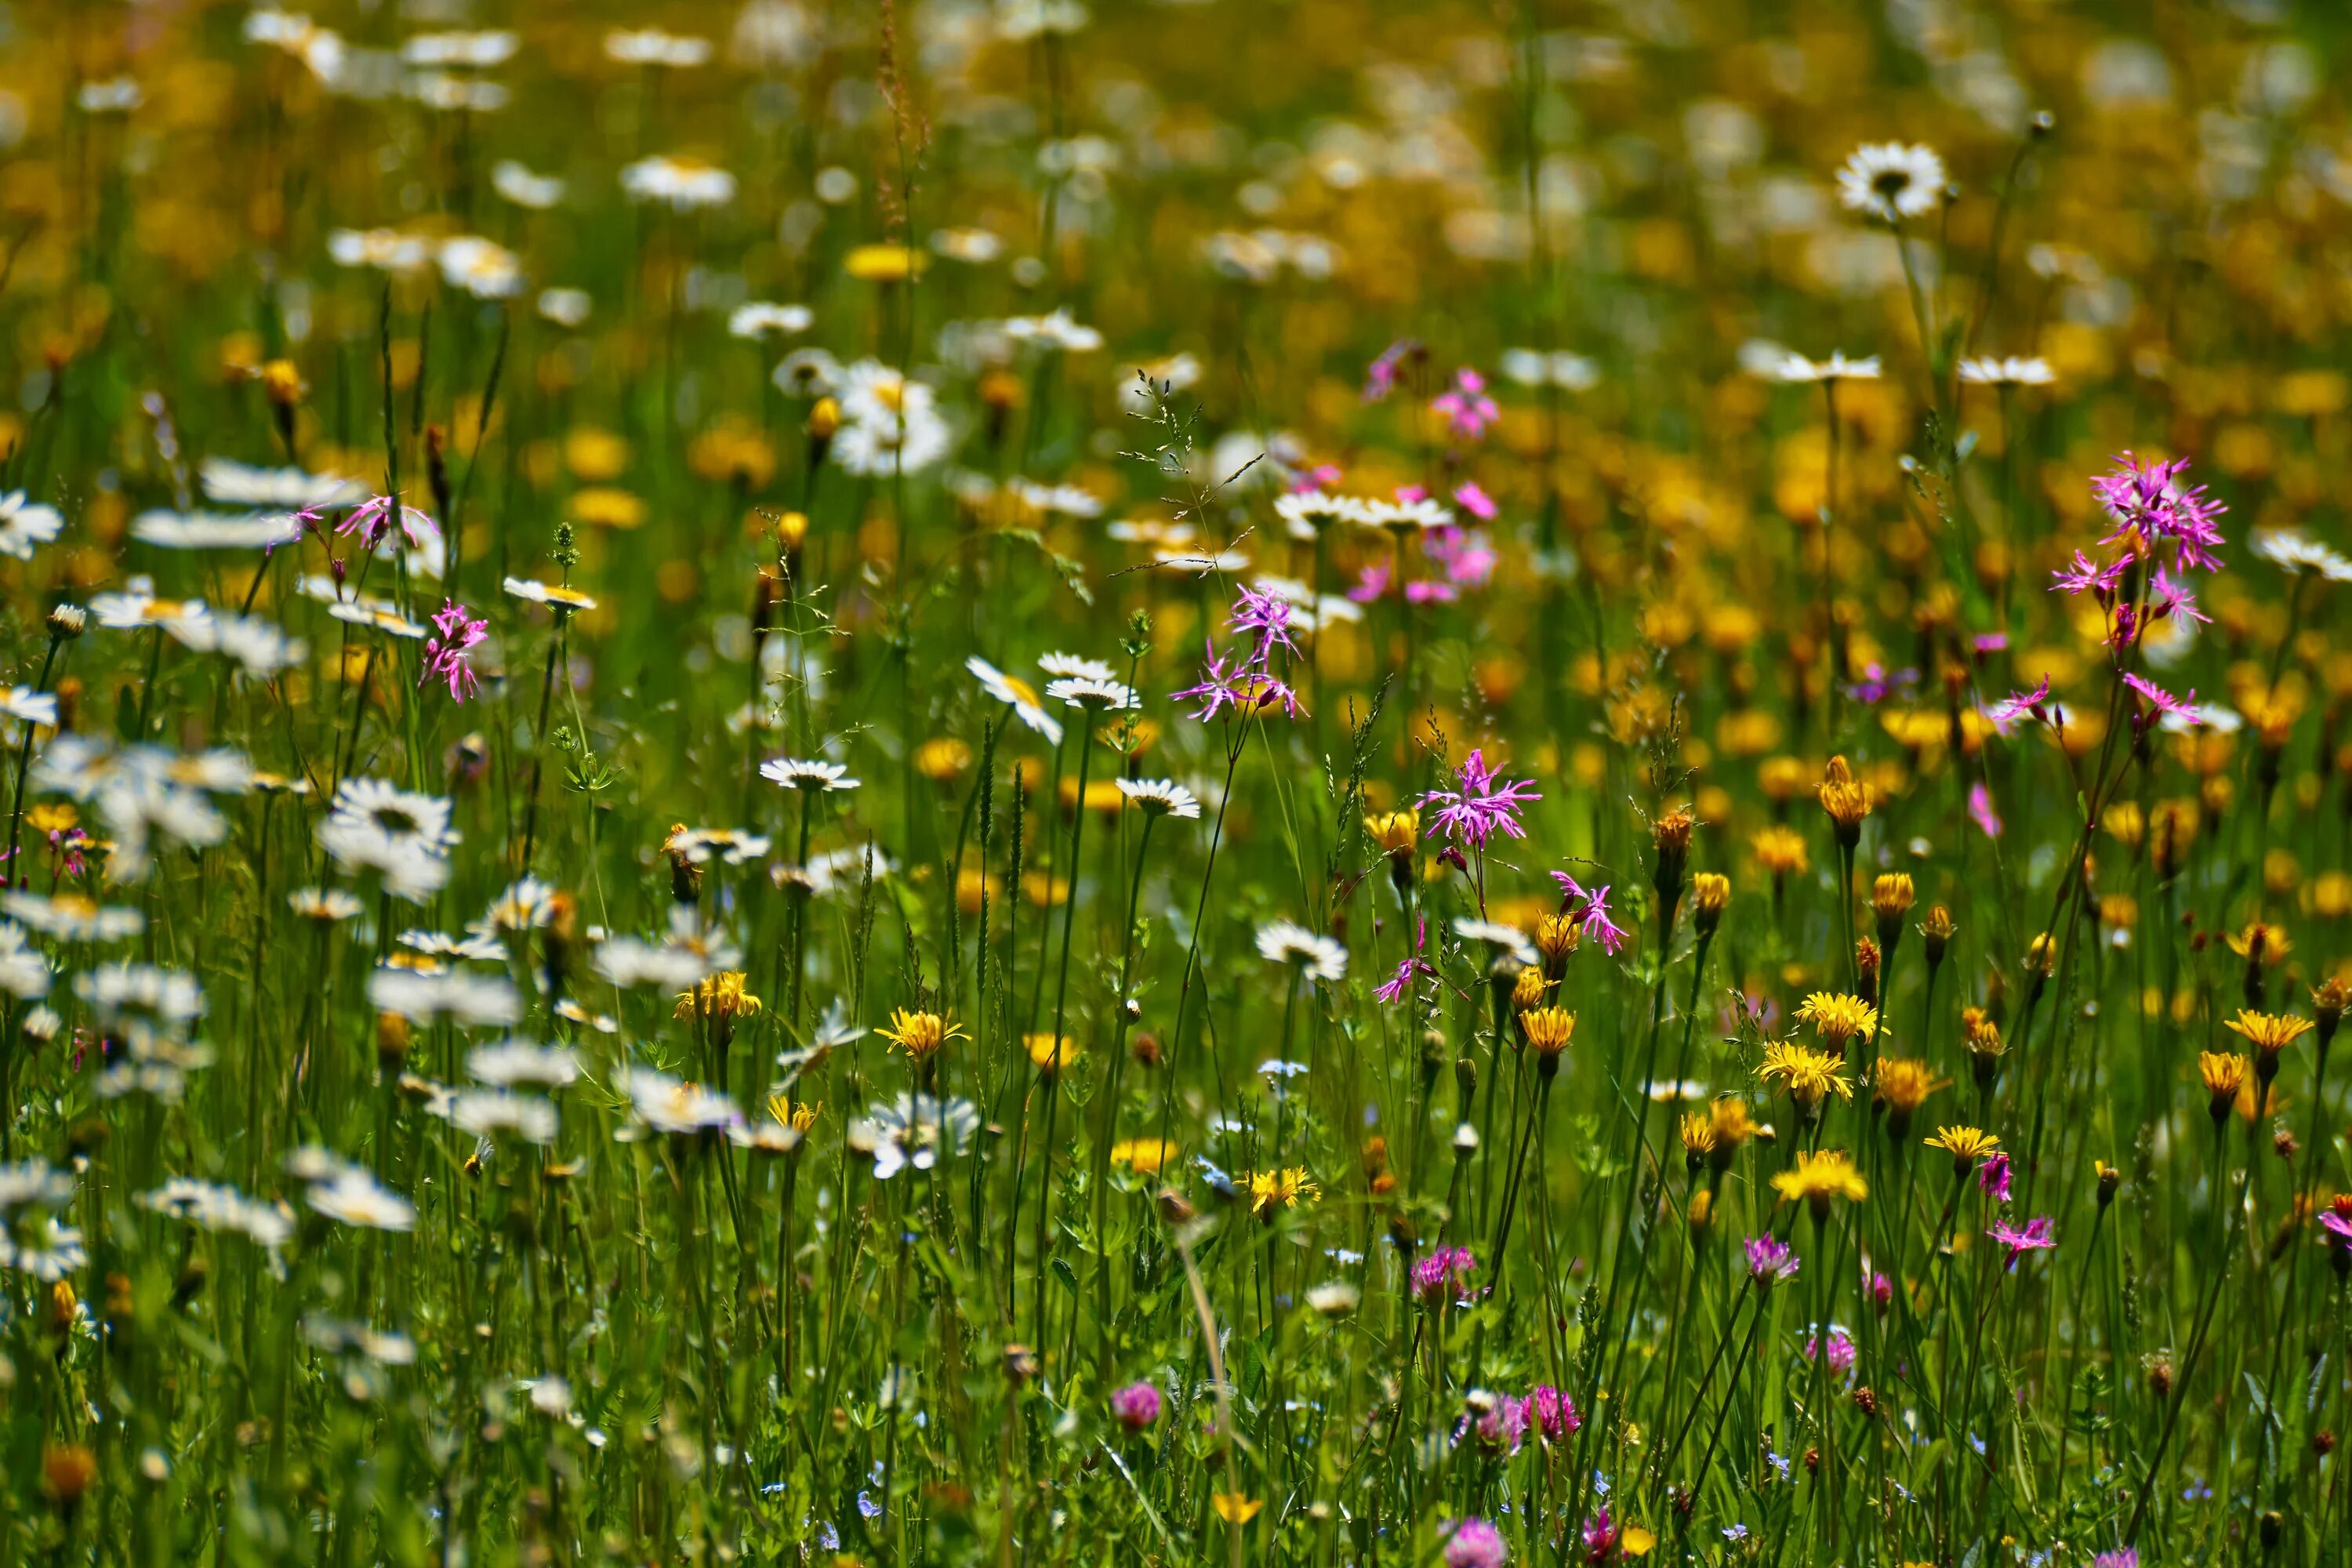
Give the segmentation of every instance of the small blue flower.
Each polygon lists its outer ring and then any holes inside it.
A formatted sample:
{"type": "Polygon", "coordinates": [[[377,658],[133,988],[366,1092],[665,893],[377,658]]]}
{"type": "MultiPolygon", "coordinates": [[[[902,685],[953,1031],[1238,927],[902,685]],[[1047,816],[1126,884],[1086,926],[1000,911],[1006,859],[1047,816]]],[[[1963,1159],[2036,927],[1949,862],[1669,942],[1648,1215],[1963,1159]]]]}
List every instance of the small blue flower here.
{"type": "Polygon", "coordinates": [[[863,1517],[869,1520],[880,1517],[884,1511],[882,1504],[872,1500],[867,1491],[860,1490],[856,1501],[859,1511],[863,1517]]]}

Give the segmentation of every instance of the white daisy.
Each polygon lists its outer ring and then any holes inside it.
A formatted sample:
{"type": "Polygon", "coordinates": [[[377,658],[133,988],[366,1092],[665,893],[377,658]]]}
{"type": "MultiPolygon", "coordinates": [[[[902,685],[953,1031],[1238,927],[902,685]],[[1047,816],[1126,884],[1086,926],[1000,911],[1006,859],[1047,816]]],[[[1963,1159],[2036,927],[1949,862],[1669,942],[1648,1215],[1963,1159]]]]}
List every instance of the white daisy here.
{"type": "Polygon", "coordinates": [[[339,786],[329,816],[316,829],[317,841],[344,870],[379,872],[386,889],[411,902],[425,902],[446,884],[449,876],[447,853],[458,837],[449,826],[451,804],[446,799],[404,791],[385,780],[348,778],[339,786]]]}
{"type": "Polygon", "coordinates": [[[559,1120],[555,1106],[544,1100],[499,1089],[461,1091],[451,1104],[448,1119],[453,1125],[478,1137],[496,1139],[503,1136],[541,1145],[551,1144],[557,1136],[559,1120]]]}
{"type": "Polygon", "coordinates": [[[1089,677],[1074,677],[1054,680],[1047,685],[1045,695],[1073,707],[1096,711],[1131,710],[1139,707],[1139,699],[1134,689],[1116,679],[1089,677]]]}
{"type": "Polygon", "coordinates": [[[509,576],[503,579],[502,587],[509,595],[525,602],[547,605],[562,615],[596,608],[596,600],[583,593],[567,586],[509,576]]]}
{"type": "Polygon", "coordinates": [[[622,190],[634,202],[661,202],[678,212],[725,205],[734,199],[738,183],[730,173],[696,160],[656,155],[626,165],[622,173],[622,190]]]}
{"type": "Polygon", "coordinates": [[[43,728],[55,728],[58,723],[56,699],[53,693],[38,691],[30,687],[14,686],[0,691],[0,715],[16,721],[43,728]]]}
{"type": "Polygon", "coordinates": [[[625,1086],[631,1098],[634,1116],[643,1124],[656,1131],[677,1134],[720,1131],[739,1122],[741,1115],[729,1097],[650,1068],[632,1068],[626,1074],[625,1086]]]}
{"type": "Polygon", "coordinates": [[[493,68],[514,57],[520,40],[513,31],[451,31],[414,35],[404,42],[400,56],[406,64],[422,68],[493,68]]]}
{"type": "Polygon", "coordinates": [[[32,1000],[46,995],[53,980],[45,956],[29,945],[24,929],[12,923],[0,922],[0,989],[21,1000],[32,1000]]]}
{"type": "Polygon", "coordinates": [[[1011,706],[1016,715],[1026,727],[1048,739],[1049,743],[1058,746],[1064,735],[1062,723],[1043,707],[1037,690],[1023,679],[1008,675],[975,654],[968,658],[965,666],[992,700],[1011,706]]]}
{"type": "Polygon", "coordinates": [[[494,165],[491,174],[492,185],[497,194],[514,204],[530,210],[547,210],[562,202],[566,189],[565,182],[559,177],[540,175],[520,162],[509,159],[500,161],[494,165]]]}
{"type": "Polygon", "coordinates": [[[937,411],[937,394],[931,387],[875,360],[866,358],[850,366],[843,374],[840,405],[844,422],[829,447],[832,459],[848,472],[868,478],[922,469],[950,455],[950,430],[937,411]]]}
{"type": "Polygon", "coordinates": [[[1308,979],[1335,983],[1345,977],[1349,955],[1339,942],[1286,921],[1276,921],[1258,928],[1255,942],[1260,955],[1269,961],[1298,968],[1308,979]]]}
{"type": "Polygon", "coordinates": [[[2055,381],[2054,374],[2046,360],[2037,357],[2009,356],[2001,358],[1977,357],[1960,360],[1958,368],[1958,378],[1963,384],[1983,385],[2050,385],[2055,381]]]}
{"type": "Polygon", "coordinates": [[[1840,352],[1833,352],[1828,360],[1816,362],[1791,351],[1766,369],[1764,378],[1791,384],[1825,383],[1849,379],[1875,380],[1881,375],[1880,360],[1875,356],[1851,361],[1840,352]]]}
{"type": "Polygon", "coordinates": [[[803,348],[788,354],[775,368],[771,378],[782,392],[796,397],[812,398],[835,392],[847,374],[834,356],[821,348],[803,348]]]}
{"type": "Polygon", "coordinates": [[[502,976],[488,976],[452,969],[434,973],[385,965],[375,970],[369,978],[369,1000],[373,1008],[426,1025],[447,1019],[462,1026],[510,1026],[521,1017],[520,998],[512,982],[502,976]]]}
{"type": "Polygon", "coordinates": [[[305,525],[299,514],[278,511],[236,515],[203,511],[184,512],[152,509],[138,515],[129,527],[131,539],[160,548],[187,550],[265,549],[293,542],[301,537],[305,525]]]}
{"type": "Polygon", "coordinates": [[[331,475],[316,475],[293,468],[265,468],[218,458],[206,458],[200,467],[200,482],[207,499],[218,504],[247,507],[280,512],[354,506],[369,498],[366,488],[356,481],[331,475]]]}
{"type": "MultiPolygon", "coordinates": [[[[105,907],[79,894],[66,892],[47,897],[28,890],[11,891],[0,902],[7,915],[33,930],[60,941],[90,943],[110,942],[137,935],[144,929],[144,915],[137,909],[105,907]]],[[[5,936],[0,934],[0,945],[5,945],[5,936]]],[[[0,925],[0,933],[10,929],[0,925]]]]}
{"type": "Polygon", "coordinates": [[[355,918],[363,911],[364,907],[361,900],[344,890],[313,888],[298,889],[289,896],[289,907],[299,917],[325,923],[340,923],[355,918]]]}
{"type": "Polygon", "coordinates": [[[575,329],[586,321],[593,308],[592,297],[585,291],[575,288],[550,288],[541,291],[535,302],[536,310],[543,319],[566,329],[575,329]]]}
{"type": "Polygon", "coordinates": [[[1838,175],[1841,200],[1846,207],[1892,225],[1933,211],[1944,198],[1947,173],[1939,156],[1926,145],[1888,142],[1857,147],[1838,175]]]}
{"type": "Polygon", "coordinates": [[[310,1205],[319,1213],[347,1226],[397,1233],[411,1231],[417,1216],[412,1203],[382,1185],[370,1172],[354,1168],[341,1173],[332,1180],[311,1187],[307,1195],[310,1205]]]}
{"type": "Polygon", "coordinates": [[[814,322],[814,314],[808,307],[797,304],[779,304],[764,301],[752,301],[738,307],[730,315],[729,331],[733,338],[757,342],[772,336],[789,336],[806,331],[814,322]]]}
{"type": "Polygon", "coordinates": [[[1539,964],[1539,956],[1525,934],[1516,927],[1501,922],[1457,917],[1454,923],[1454,933],[1461,940],[1484,945],[1488,951],[1490,958],[1507,958],[1522,967],[1531,967],[1539,964]]]}
{"type": "Polygon", "coordinates": [[[1190,790],[1171,780],[1162,779],[1139,780],[1121,778],[1116,782],[1119,792],[1148,815],[1173,816],[1181,819],[1198,819],[1202,814],[1200,802],[1190,790]]]}
{"type": "Polygon", "coordinates": [[[481,1083],[502,1089],[524,1088],[560,1089],[576,1081],[581,1073],[577,1056],[569,1047],[545,1045],[520,1038],[476,1048],[467,1058],[467,1073],[481,1083]]]}
{"type": "Polygon", "coordinates": [[[807,761],[779,757],[762,763],[760,769],[761,776],[783,787],[813,793],[855,790],[860,786],[860,781],[846,776],[846,770],[843,766],[820,760],[807,761]]]}
{"type": "Polygon", "coordinates": [[[697,37],[671,35],[658,28],[618,29],[607,33],[604,46],[605,56],[617,63],[679,68],[696,68],[708,62],[713,50],[709,40],[697,37]]]}

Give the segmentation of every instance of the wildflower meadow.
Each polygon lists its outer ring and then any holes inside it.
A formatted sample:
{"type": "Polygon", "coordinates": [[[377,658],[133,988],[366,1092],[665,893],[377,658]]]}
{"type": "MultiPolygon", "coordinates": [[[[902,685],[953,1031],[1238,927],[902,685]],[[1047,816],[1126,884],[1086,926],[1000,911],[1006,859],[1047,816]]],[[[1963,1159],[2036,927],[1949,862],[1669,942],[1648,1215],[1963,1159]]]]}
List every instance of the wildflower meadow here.
{"type": "Polygon", "coordinates": [[[0,1563],[1443,1568],[1644,1562],[1738,1568],[2322,1568],[2352,1563],[2352,1086],[2329,1058],[2352,988],[2352,11],[2309,0],[16,0],[0,9],[0,1563]]]}

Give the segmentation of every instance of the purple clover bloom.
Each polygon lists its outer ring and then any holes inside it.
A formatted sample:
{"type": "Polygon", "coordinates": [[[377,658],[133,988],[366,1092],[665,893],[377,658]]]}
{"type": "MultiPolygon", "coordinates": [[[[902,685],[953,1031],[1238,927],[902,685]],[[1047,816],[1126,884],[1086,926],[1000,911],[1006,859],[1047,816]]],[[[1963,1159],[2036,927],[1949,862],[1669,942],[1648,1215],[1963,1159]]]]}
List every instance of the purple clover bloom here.
{"type": "Polygon", "coordinates": [[[1412,1293],[1425,1301],[1446,1294],[1464,1300],[1468,1292],[1470,1278],[1477,1267],[1474,1254],[1466,1247],[1435,1247],[1414,1263],[1410,1276],[1412,1293]]]}
{"type": "Polygon", "coordinates": [[[1444,1548],[1443,1560],[1446,1568],[1501,1568],[1507,1559],[1507,1547],[1503,1538],[1491,1523],[1475,1517],[1463,1519],[1455,1525],[1444,1548]]]}
{"type": "Polygon", "coordinates": [[[1749,1238],[1744,1243],[1750,1278],[1759,1289],[1767,1289],[1795,1276],[1799,1272],[1801,1261],[1789,1246],[1768,1235],[1749,1238]]]}
{"type": "Polygon", "coordinates": [[[1574,1434],[1583,1426],[1582,1418],[1572,1399],[1568,1394],[1551,1385],[1542,1384],[1532,1389],[1527,1401],[1539,1435],[1548,1440],[1559,1441],[1574,1434]]]}
{"type": "Polygon", "coordinates": [[[1154,1424],[1161,1414],[1162,1399],[1157,1388],[1149,1382],[1139,1382],[1117,1390],[1109,1398],[1110,1409],[1116,1419],[1129,1432],[1139,1432],[1154,1424]]]}

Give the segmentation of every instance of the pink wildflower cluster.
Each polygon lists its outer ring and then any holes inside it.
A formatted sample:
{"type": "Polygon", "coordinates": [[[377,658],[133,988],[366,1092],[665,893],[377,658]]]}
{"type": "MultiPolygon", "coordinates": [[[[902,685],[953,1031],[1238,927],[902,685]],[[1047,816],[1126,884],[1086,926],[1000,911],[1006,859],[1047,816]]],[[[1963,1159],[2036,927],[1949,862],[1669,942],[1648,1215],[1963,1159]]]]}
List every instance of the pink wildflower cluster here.
{"type": "Polygon", "coordinates": [[[1607,954],[1613,956],[1619,952],[1627,940],[1627,932],[1613,921],[1608,905],[1611,889],[1607,884],[1590,890],[1568,872],[1555,871],[1549,874],[1560,886],[1563,896],[1561,912],[1580,926],[1582,935],[1597,942],[1607,954]]]}
{"type": "Polygon", "coordinates": [[[1472,441],[1481,439],[1488,428],[1500,420],[1499,407],[1486,390],[1484,377],[1476,371],[1465,366],[1457,370],[1453,386],[1432,400],[1430,409],[1446,420],[1449,434],[1458,440],[1472,441]]]}
{"type": "Polygon", "coordinates": [[[461,703],[478,690],[478,677],[470,665],[470,652],[488,636],[488,621],[474,617],[468,610],[452,599],[445,599],[445,606],[430,617],[435,634],[426,641],[419,687],[436,679],[446,680],[452,700],[461,703]]]}
{"type": "Polygon", "coordinates": [[[1457,774],[1455,789],[1428,792],[1418,804],[1437,808],[1429,828],[1430,834],[1443,833],[1459,844],[1482,851],[1496,831],[1515,839],[1525,837],[1518,815],[1528,804],[1541,798],[1529,780],[1502,780],[1485,761],[1482,749],[1474,749],[1464,761],[1457,774]]]}
{"type": "Polygon", "coordinates": [[[1192,717],[1203,723],[1228,708],[1242,714],[1278,706],[1287,717],[1297,718],[1301,710],[1296,690],[1276,673],[1273,661],[1277,649],[1296,658],[1299,651],[1290,634],[1293,606],[1276,595],[1244,585],[1240,588],[1228,621],[1228,629],[1250,640],[1248,649],[1220,654],[1213,638],[1205,640],[1202,679],[1197,685],[1171,693],[1176,701],[1196,700],[1202,705],[1192,717]]]}

